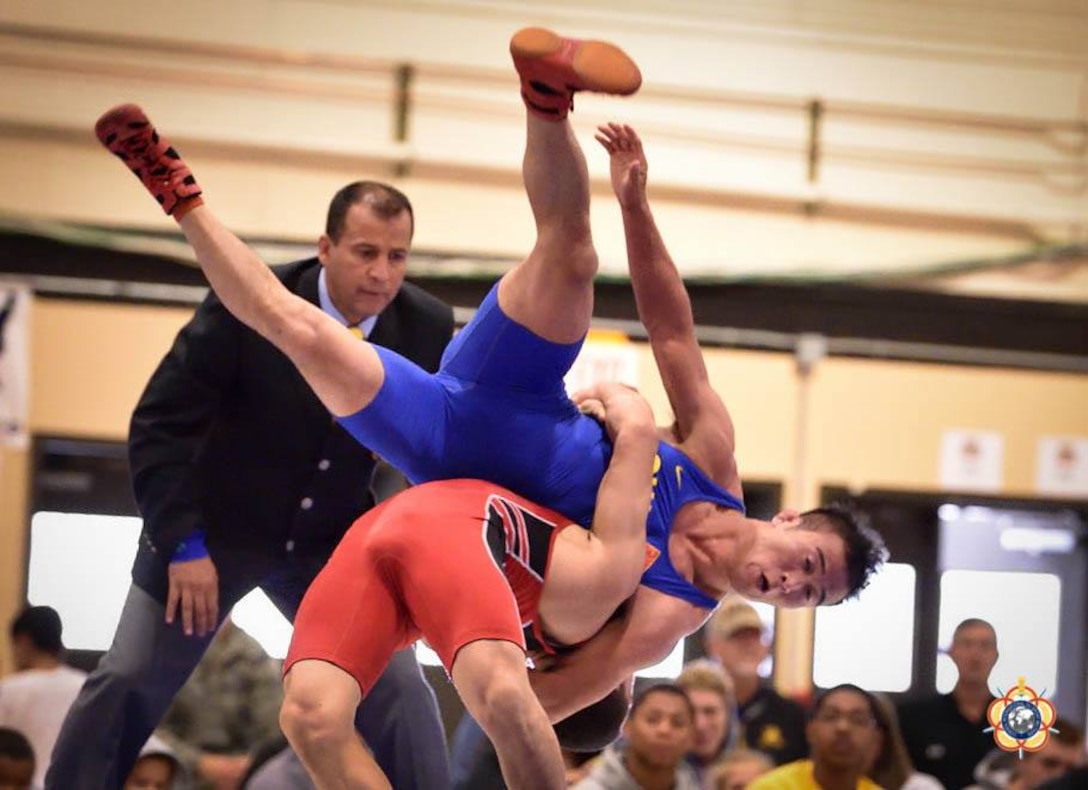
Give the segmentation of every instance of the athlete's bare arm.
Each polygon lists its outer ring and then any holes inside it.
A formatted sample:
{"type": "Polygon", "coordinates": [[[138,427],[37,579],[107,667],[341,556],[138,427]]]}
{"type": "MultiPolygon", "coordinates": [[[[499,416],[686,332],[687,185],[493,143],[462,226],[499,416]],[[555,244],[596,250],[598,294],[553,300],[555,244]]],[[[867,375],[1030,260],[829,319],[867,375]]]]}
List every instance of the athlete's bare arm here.
{"type": "Polygon", "coordinates": [[[675,437],[689,454],[721,485],[730,486],[735,477],[733,424],[724,403],[711,386],[705,364],[697,341],[691,303],[681,278],[667,250],[653,217],[646,194],[647,162],[639,137],[631,127],[617,124],[599,126],[597,139],[610,155],[612,185],[620,203],[625,231],[630,276],[640,319],[646,328],[653,353],[676,419],[675,437]]]}
{"type": "Polygon", "coordinates": [[[597,413],[613,441],[613,455],[600,486],[591,529],[566,528],[556,537],[538,610],[541,625],[550,637],[562,643],[573,644],[584,641],[597,632],[626,599],[636,592],[645,566],[646,514],[650,508],[653,463],[658,444],[653,414],[648,402],[633,389],[620,384],[604,383],[577,394],[574,399],[581,404],[594,403],[599,405],[597,413]]]}
{"type": "Polygon", "coordinates": [[[709,611],[645,587],[639,587],[623,614],[608,624],[596,635],[571,653],[558,659],[548,670],[530,672],[531,684],[553,724],[600,700],[636,671],[662,661],[683,637],[695,631],[709,617],[709,611]]]}

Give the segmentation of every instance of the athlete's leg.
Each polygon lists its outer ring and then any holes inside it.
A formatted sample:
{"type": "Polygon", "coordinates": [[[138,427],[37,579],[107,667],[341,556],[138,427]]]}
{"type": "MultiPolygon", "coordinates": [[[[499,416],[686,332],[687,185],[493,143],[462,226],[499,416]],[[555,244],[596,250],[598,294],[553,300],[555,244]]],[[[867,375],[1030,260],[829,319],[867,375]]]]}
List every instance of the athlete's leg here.
{"type": "Polygon", "coordinates": [[[201,190],[191,172],[169,142],[159,134],[140,108],[133,105],[120,105],[104,114],[95,126],[99,140],[128,166],[165,210],[177,220],[216,294],[233,315],[274,344],[290,358],[325,405],[335,415],[351,414],[368,405],[380,389],[386,372],[373,346],[359,342],[319,308],[289,291],[249,247],[226,228],[203,202],[201,190]]]}
{"type": "Polygon", "coordinates": [[[523,649],[509,641],[482,639],[470,643],[459,650],[452,666],[452,679],[469,713],[481,726],[494,744],[507,786],[514,790],[518,788],[562,788],[566,786],[564,765],[557,738],[544,711],[529,685],[523,649]]]}
{"type": "Polygon", "coordinates": [[[330,663],[319,660],[300,660],[292,665],[285,679],[285,696],[280,716],[281,728],[320,790],[335,788],[391,788],[390,783],[363,744],[354,727],[355,712],[361,700],[358,682],[349,673],[330,663]]]}
{"type": "Polygon", "coordinates": [[[523,95],[527,108],[527,134],[523,168],[524,183],[536,224],[537,240],[527,259],[502,278],[498,293],[499,305],[510,318],[555,343],[575,343],[587,333],[593,306],[592,282],[597,270],[597,256],[592,243],[589,218],[589,182],[585,158],[566,118],[576,89],[625,94],[636,92],[642,81],[636,66],[623,52],[608,43],[571,41],[541,29],[520,30],[511,40],[511,52],[522,79],[523,95]]]}
{"type": "Polygon", "coordinates": [[[393,588],[386,582],[380,552],[374,550],[372,535],[376,525],[396,502],[395,498],[362,516],[350,529],[305,594],[294,620],[295,629],[285,662],[284,700],[280,716],[281,728],[319,788],[386,788],[391,786],[355,730],[356,710],[387,664],[394,650],[409,641],[410,634],[393,588]]]}

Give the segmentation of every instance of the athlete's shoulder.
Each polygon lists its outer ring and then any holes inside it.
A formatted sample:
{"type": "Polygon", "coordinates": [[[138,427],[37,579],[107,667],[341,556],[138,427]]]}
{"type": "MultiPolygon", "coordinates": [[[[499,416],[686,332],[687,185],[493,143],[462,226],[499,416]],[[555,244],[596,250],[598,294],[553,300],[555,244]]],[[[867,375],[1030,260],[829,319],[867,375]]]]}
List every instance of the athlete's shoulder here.
{"type": "Polygon", "coordinates": [[[723,431],[708,429],[693,431],[678,447],[679,451],[714,484],[740,499],[742,490],[738,467],[736,462],[732,438],[723,431]]]}

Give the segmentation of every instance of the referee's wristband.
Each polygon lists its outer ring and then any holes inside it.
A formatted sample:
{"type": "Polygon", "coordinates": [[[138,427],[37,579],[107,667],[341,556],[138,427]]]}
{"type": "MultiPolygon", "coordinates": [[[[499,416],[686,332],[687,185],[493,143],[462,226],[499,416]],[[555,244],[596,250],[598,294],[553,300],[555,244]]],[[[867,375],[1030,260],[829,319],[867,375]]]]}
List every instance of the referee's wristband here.
{"type": "Polygon", "coordinates": [[[205,542],[205,535],[203,531],[199,530],[195,530],[189,537],[179,543],[172,557],[172,562],[181,562],[201,559],[209,555],[205,542]]]}

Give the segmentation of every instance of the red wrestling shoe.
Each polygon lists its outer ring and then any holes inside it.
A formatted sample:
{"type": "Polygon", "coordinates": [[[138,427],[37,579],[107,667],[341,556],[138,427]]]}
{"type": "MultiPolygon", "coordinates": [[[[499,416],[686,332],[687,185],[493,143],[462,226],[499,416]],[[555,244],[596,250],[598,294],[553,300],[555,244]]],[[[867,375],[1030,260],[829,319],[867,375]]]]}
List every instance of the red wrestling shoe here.
{"type": "Polygon", "coordinates": [[[160,136],[140,107],[126,103],[113,108],[100,117],[95,126],[96,136],[107,149],[123,161],[161,205],[166,214],[174,215],[179,206],[191,207],[202,192],[190,170],[167,140],[160,136]]]}
{"type": "Polygon", "coordinates": [[[516,70],[521,78],[523,99],[529,111],[546,120],[563,120],[573,107],[573,93],[583,90],[618,95],[631,95],[639,89],[642,79],[639,69],[632,59],[616,46],[606,42],[569,39],[543,28],[526,28],[515,33],[510,42],[510,49],[516,70]]]}

